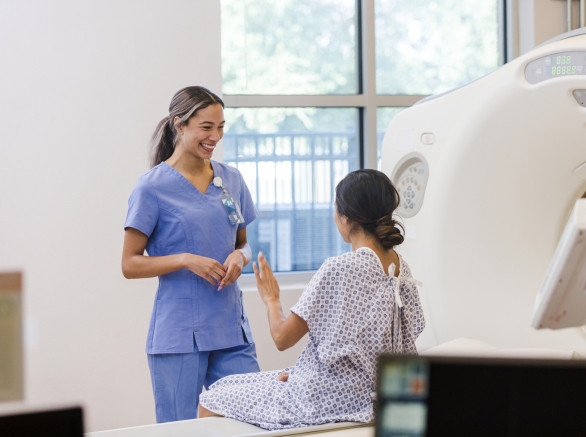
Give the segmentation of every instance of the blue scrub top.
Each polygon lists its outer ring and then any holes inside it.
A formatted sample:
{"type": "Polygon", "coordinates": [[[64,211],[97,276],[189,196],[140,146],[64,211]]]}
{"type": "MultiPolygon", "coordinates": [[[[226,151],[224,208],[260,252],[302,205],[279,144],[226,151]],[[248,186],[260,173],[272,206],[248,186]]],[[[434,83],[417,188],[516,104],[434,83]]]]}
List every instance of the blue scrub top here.
{"type": "MultiPolygon", "coordinates": [[[[124,228],[133,227],[148,236],[146,249],[149,256],[161,256],[184,253],[190,253],[214,259],[222,264],[235,249],[237,230],[245,227],[257,217],[250,193],[238,169],[211,160],[214,177],[221,177],[224,187],[239,205],[244,218],[244,224],[232,225],[222,203],[223,190],[210,183],[204,195],[175,169],[163,162],[141,176],[129,199],[129,208],[124,228]]],[[[187,269],[183,269],[159,277],[159,285],[149,328],[146,351],[150,354],[194,352],[194,335],[199,351],[218,350],[253,342],[248,320],[243,309],[242,292],[236,282],[218,292],[216,287],[187,269]]]]}

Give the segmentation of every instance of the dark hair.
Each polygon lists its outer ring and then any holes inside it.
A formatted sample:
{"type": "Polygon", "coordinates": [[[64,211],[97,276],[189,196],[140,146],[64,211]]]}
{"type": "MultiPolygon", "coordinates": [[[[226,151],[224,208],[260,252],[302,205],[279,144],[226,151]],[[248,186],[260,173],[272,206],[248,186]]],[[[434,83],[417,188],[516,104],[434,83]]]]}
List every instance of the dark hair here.
{"type": "Polygon", "coordinates": [[[393,213],[400,203],[399,194],[388,177],[383,173],[377,170],[365,169],[349,173],[336,187],[336,206],[338,214],[346,217],[354,227],[359,227],[365,232],[375,237],[386,250],[391,249],[395,246],[399,245],[405,240],[402,234],[403,226],[393,218],[393,213]]]}
{"type": "Polygon", "coordinates": [[[198,111],[214,104],[219,104],[224,107],[223,101],[215,94],[206,88],[199,86],[192,86],[181,89],[174,95],[169,106],[169,115],[159,122],[152,137],[150,142],[151,154],[151,168],[166,160],[173,154],[176,142],[178,138],[177,127],[188,124],[190,118],[195,115],[198,111]],[[180,117],[180,120],[174,123],[175,117],[180,117]]]}

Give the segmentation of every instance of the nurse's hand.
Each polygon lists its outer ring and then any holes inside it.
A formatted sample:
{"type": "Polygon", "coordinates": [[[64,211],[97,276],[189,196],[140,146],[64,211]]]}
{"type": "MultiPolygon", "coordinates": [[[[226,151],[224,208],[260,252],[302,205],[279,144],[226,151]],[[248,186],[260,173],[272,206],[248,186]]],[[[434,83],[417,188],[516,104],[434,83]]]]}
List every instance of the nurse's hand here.
{"type": "Polygon", "coordinates": [[[268,262],[262,253],[263,252],[259,252],[258,257],[258,267],[255,261],[253,264],[253,269],[256,277],[257,287],[263,301],[267,306],[270,301],[280,301],[280,289],[268,262]]]}
{"type": "Polygon", "coordinates": [[[245,259],[243,253],[239,250],[234,250],[227,258],[223,265],[223,266],[226,271],[226,275],[220,283],[218,288],[218,292],[224,287],[228,286],[234,283],[240,276],[242,272],[244,265],[245,259]]]}
{"type": "Polygon", "coordinates": [[[188,269],[197,275],[203,278],[213,285],[219,284],[226,276],[226,272],[223,266],[217,261],[211,258],[209,258],[192,254],[186,254],[186,259],[185,264],[187,269],[188,269]]]}

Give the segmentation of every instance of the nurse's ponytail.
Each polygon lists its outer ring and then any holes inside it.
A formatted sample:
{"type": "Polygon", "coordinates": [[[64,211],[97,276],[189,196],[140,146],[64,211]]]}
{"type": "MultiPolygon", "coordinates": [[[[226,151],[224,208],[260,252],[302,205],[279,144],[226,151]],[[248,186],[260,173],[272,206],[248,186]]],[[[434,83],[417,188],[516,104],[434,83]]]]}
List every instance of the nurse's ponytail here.
{"type": "Polygon", "coordinates": [[[404,240],[402,224],[395,220],[394,213],[400,202],[399,195],[389,178],[381,171],[367,169],[350,172],[336,187],[336,206],[338,214],[346,217],[350,221],[354,232],[358,228],[376,238],[383,247],[387,250],[401,244],[404,240]]]}
{"type": "Polygon", "coordinates": [[[161,120],[158,124],[152,137],[150,142],[151,156],[151,168],[170,158],[174,151],[176,142],[180,138],[176,129],[180,126],[185,126],[189,123],[189,119],[195,115],[198,111],[211,105],[218,104],[224,107],[223,101],[215,94],[203,87],[199,86],[193,86],[184,88],[177,92],[172,99],[169,108],[169,115],[161,120]],[[180,120],[173,122],[177,116],[180,120]]]}

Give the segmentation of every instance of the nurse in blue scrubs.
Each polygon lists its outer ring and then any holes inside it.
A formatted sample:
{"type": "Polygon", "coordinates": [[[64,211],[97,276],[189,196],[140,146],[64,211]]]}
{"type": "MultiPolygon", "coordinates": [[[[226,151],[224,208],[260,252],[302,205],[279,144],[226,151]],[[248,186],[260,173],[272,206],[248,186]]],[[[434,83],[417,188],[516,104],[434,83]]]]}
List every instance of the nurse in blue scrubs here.
{"type": "Polygon", "coordinates": [[[224,133],[223,100],[207,89],[195,86],[182,89],[172,99],[168,115],[159,123],[151,141],[153,154],[151,170],[142,175],[130,197],[125,229],[122,268],[125,278],[160,278],[149,329],[146,348],[155,400],[157,423],[195,418],[202,388],[227,375],[259,371],[255,347],[242,301],[242,293],[236,281],[251,258],[251,250],[247,243],[246,226],[256,218],[254,206],[248,189],[239,170],[210,159],[224,133]]]}

